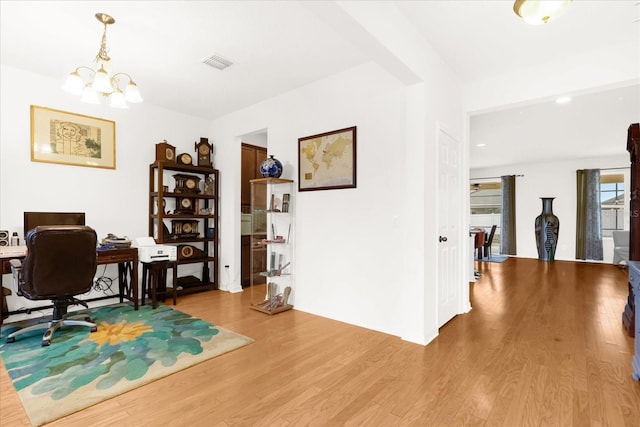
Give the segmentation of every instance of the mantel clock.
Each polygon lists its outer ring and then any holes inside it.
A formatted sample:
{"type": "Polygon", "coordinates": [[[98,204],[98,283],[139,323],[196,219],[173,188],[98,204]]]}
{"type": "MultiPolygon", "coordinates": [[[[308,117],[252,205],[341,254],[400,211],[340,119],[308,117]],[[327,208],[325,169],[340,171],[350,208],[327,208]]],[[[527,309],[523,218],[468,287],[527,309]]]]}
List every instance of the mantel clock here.
{"type": "Polygon", "coordinates": [[[200,177],[195,175],[181,174],[175,174],[173,176],[176,182],[176,186],[174,190],[175,193],[189,193],[196,194],[200,192],[199,183],[201,179],[200,177]]]}
{"type": "Polygon", "coordinates": [[[208,138],[200,138],[200,142],[194,143],[197,156],[197,165],[200,166],[212,167],[213,144],[209,144],[208,138]]]}
{"type": "Polygon", "coordinates": [[[156,161],[162,161],[170,163],[176,163],[176,148],[170,144],[165,140],[163,142],[156,144],[156,161]]]}

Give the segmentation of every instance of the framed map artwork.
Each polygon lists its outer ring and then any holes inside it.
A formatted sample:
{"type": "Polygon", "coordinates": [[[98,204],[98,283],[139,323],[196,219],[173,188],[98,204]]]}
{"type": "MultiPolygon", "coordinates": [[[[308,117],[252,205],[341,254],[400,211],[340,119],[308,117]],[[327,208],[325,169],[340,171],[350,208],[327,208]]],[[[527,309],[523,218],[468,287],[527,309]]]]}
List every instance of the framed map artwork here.
{"type": "Polygon", "coordinates": [[[111,169],[115,169],[115,122],[109,120],[31,105],[31,161],[111,169]]]}
{"type": "Polygon", "coordinates": [[[310,136],[298,138],[299,191],[304,191],[351,188],[356,188],[356,126],[310,136]]]}

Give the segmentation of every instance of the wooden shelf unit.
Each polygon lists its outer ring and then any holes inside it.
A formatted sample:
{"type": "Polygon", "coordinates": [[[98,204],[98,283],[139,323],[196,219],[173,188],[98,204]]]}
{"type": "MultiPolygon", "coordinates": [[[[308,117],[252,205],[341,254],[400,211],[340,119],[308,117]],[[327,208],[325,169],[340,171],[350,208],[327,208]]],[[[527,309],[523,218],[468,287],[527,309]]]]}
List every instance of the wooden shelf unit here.
{"type": "MultiPolygon", "coordinates": [[[[219,289],[219,215],[219,171],[211,167],[185,165],[163,161],[157,161],[149,165],[149,236],[153,236],[157,244],[187,245],[199,250],[194,252],[200,256],[190,258],[184,257],[179,248],[178,253],[178,265],[202,263],[202,275],[198,284],[191,284],[178,290],[178,293],[189,293],[219,289]],[[174,179],[164,172],[186,173],[199,177],[204,182],[209,178],[213,179],[212,194],[206,194],[201,190],[197,192],[176,191],[172,187],[176,185],[174,179]],[[172,227],[168,227],[165,220],[170,222],[174,220],[183,221],[193,220],[198,222],[198,236],[182,238],[172,233],[172,227]],[[175,200],[177,205],[179,198],[188,198],[196,200],[197,209],[192,213],[167,213],[165,202],[169,199],[175,200]],[[199,209],[208,209],[210,213],[204,214],[199,213],[199,209]]],[[[178,284],[184,278],[178,277],[178,284]]]]}

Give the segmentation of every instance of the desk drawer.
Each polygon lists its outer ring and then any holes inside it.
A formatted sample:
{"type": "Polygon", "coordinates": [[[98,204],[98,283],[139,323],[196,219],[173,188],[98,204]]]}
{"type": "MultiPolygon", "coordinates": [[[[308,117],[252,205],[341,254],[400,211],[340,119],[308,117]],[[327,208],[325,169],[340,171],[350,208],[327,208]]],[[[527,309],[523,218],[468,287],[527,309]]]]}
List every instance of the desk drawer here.
{"type": "Polygon", "coordinates": [[[116,263],[127,262],[131,262],[138,263],[138,253],[137,248],[133,248],[129,249],[117,249],[102,251],[97,252],[97,265],[116,263]]]}

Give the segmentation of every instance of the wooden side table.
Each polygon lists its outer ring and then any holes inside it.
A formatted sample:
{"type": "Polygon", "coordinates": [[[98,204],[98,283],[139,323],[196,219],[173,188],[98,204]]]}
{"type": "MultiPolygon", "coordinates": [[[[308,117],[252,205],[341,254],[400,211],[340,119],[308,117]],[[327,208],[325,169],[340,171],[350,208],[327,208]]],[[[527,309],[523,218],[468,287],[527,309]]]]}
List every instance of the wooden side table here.
{"type": "Polygon", "coordinates": [[[146,295],[150,295],[153,309],[157,307],[157,294],[161,292],[165,294],[170,290],[167,287],[167,271],[170,267],[173,272],[173,284],[171,289],[173,297],[173,305],[176,305],[177,285],[177,261],[156,261],[152,262],[142,262],[143,267],[142,276],[143,291],[142,294],[141,304],[145,306],[145,299],[146,295]]]}

